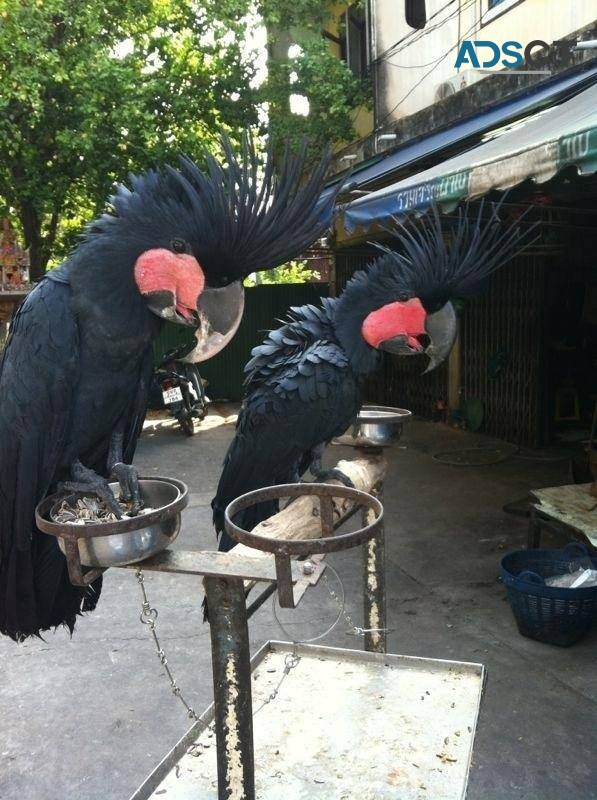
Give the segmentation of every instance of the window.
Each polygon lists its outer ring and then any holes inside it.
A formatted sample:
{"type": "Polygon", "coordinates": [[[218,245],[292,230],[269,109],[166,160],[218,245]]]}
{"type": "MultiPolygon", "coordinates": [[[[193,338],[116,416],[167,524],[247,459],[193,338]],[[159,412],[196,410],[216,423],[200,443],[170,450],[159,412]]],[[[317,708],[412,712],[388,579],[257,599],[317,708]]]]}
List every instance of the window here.
{"type": "Polygon", "coordinates": [[[366,12],[362,7],[350,6],[345,13],[344,28],[340,41],[341,57],[347,64],[356,77],[365,77],[369,61],[368,52],[367,19],[366,12]]]}
{"type": "Polygon", "coordinates": [[[511,8],[518,5],[525,0],[487,0],[484,4],[484,11],[481,24],[484,25],[506,12],[511,8]]]}

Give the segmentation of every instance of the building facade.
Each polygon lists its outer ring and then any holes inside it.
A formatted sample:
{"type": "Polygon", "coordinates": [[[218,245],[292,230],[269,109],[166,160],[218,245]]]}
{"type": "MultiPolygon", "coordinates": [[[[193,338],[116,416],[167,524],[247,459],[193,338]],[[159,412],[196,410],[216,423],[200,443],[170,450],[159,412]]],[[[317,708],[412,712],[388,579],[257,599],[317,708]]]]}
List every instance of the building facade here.
{"type": "MultiPolygon", "coordinates": [[[[505,42],[516,41],[524,47],[532,41],[543,41],[550,45],[565,38],[583,35],[593,27],[597,13],[594,0],[462,0],[427,0],[427,23],[425,29],[414,31],[408,27],[400,4],[392,0],[372,0],[371,8],[373,35],[372,59],[376,62],[376,125],[394,123],[454,94],[480,80],[489,84],[496,78],[481,71],[483,61],[491,59],[491,49],[479,49],[480,70],[467,62],[456,66],[459,47],[463,41],[491,41],[500,46],[505,42]]],[[[499,63],[485,68],[498,74],[504,67],[499,63]]],[[[530,85],[542,76],[529,75],[525,78],[530,85]]],[[[562,64],[568,61],[563,52],[560,58],[562,64]]],[[[540,68],[553,70],[556,64],[540,68]]]]}
{"type": "Polygon", "coordinates": [[[597,39],[597,9],[593,0],[455,0],[425,0],[427,23],[421,30],[409,28],[404,11],[405,3],[392,0],[370,0],[366,6],[369,25],[368,63],[374,94],[374,109],[371,133],[361,133],[358,140],[340,150],[336,164],[338,171],[389,151],[395,147],[519,92],[537,85],[570,68],[593,58],[597,50],[571,49],[577,42],[597,39]],[[527,45],[535,43],[529,52],[532,61],[504,71],[504,54],[492,65],[493,48],[481,42],[489,42],[501,49],[505,45],[520,44],[511,51],[524,58],[527,45]],[[470,52],[462,54],[463,42],[470,52]]]}
{"type": "Polygon", "coordinates": [[[375,91],[373,131],[339,151],[335,161],[336,179],[346,182],[335,239],[337,290],[375,255],[369,243],[385,239],[393,218],[421,214],[435,201],[447,217],[466,200],[474,206],[480,199],[500,200],[507,190],[506,213],[515,216],[531,205],[530,217],[542,224],[540,241],[496,275],[483,298],[462,304],[459,339],[447,365],[424,377],[420,360],[387,358],[383,373],[370,386],[371,400],[408,407],[429,419],[447,404],[452,420],[522,445],[546,444],[575,427],[589,427],[597,402],[597,319],[594,314],[597,280],[594,255],[597,237],[597,8],[591,0],[425,0],[426,24],[416,30],[406,25],[405,2],[370,0],[370,70],[375,91]]]}

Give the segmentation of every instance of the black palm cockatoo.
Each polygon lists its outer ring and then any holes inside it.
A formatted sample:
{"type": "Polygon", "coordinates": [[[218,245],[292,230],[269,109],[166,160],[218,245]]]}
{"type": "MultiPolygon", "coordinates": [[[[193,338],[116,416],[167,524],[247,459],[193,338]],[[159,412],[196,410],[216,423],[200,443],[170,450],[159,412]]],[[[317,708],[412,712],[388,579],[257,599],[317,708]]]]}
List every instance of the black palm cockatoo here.
{"type": "Polygon", "coordinates": [[[22,303],[14,318],[0,364],[0,631],[17,640],[64,623],[72,632],[77,613],[94,608],[101,588],[100,578],[87,588],[72,586],[57,540],[36,530],[34,514],[37,503],[58,486],[95,491],[114,505],[106,478],[118,479],[124,496],[140,504],[137,475],[130,463],[143,422],[152,363],[152,341],[165,319],[197,327],[197,353],[202,360],[220,349],[234,332],[242,314],[242,278],[256,270],[271,268],[299,254],[327,229],[331,221],[335,197],[319,200],[330,156],[324,156],[305,182],[302,178],[306,152],[286,153],[278,175],[270,154],[263,167],[251,141],[246,138],[240,159],[234,156],[229,141],[223,141],[225,164],[208,157],[205,172],[184,156],[177,168],[166,168],[130,178],[130,188],[120,186],[110,201],[112,209],[89,226],[80,244],[61,267],[49,273],[22,303]]]}
{"type": "MultiPolygon", "coordinates": [[[[451,232],[445,234],[439,212],[435,208],[415,225],[397,225],[395,249],[382,248],[383,252],[365,271],[356,272],[339,298],[324,298],[319,306],[292,307],[289,319],[283,326],[270,332],[263,344],[255,348],[245,370],[247,375],[245,395],[234,438],[227,453],[216,495],[212,502],[215,528],[221,536],[219,549],[228,550],[233,544],[224,529],[224,510],[238,495],[266,486],[298,481],[308,469],[319,479],[342,476],[321,470],[322,451],[332,438],[345,432],[355,419],[361,405],[364,378],[378,368],[382,350],[405,357],[425,352],[429,357],[428,371],[442,362],[450,352],[457,334],[457,317],[450,299],[464,297],[477,291],[488,276],[529,243],[529,231],[522,233],[520,224],[505,225],[500,222],[499,207],[484,208],[482,203],[476,216],[469,208],[461,209],[451,232]]],[[[238,514],[234,522],[247,530],[275,512],[275,503],[262,503],[238,514]]]]}

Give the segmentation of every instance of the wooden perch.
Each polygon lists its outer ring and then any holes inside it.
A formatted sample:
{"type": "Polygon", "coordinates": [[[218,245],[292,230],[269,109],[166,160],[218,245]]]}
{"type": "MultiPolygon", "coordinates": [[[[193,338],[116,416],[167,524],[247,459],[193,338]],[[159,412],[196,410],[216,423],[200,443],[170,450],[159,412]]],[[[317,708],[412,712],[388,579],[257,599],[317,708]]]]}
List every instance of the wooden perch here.
{"type": "MultiPolygon", "coordinates": [[[[320,507],[318,496],[306,496],[300,497],[276,514],[260,523],[253,529],[254,533],[274,538],[287,539],[315,539],[321,537],[320,507]]],[[[356,489],[370,493],[374,487],[384,479],[387,467],[384,456],[376,456],[359,457],[354,460],[341,460],[335,467],[351,479],[356,489]]],[[[354,505],[351,501],[341,498],[333,498],[334,523],[337,527],[351,512],[354,505]]],[[[229,552],[247,557],[275,558],[272,554],[242,544],[238,544],[229,552]]],[[[244,581],[247,592],[255,585],[256,581],[244,581]]],[[[337,480],[330,480],[331,484],[343,485],[337,480]]]]}

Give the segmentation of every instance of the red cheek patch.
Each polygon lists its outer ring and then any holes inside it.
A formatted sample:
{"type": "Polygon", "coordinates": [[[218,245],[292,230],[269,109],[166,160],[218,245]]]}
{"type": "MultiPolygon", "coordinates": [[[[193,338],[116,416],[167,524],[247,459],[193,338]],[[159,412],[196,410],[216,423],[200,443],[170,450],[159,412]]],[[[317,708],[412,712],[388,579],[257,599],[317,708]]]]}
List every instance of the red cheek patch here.
{"type": "Polygon", "coordinates": [[[166,291],[173,294],[177,308],[185,317],[191,316],[190,311],[196,310],[198,297],[203,290],[205,282],[204,274],[197,260],[189,254],[176,254],[164,247],[146,251],[137,259],[134,269],[134,277],[140,293],[144,295],[154,292],[161,292],[166,291]]]}
{"type": "Polygon", "coordinates": [[[397,301],[386,305],[369,314],[364,321],[362,327],[362,335],[369,345],[377,348],[381,343],[400,335],[407,336],[409,345],[419,350],[421,346],[416,337],[425,333],[425,325],[426,313],[419,299],[413,298],[407,301],[397,301]]]}

